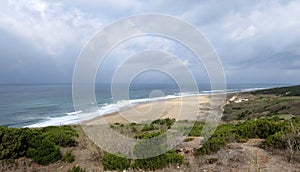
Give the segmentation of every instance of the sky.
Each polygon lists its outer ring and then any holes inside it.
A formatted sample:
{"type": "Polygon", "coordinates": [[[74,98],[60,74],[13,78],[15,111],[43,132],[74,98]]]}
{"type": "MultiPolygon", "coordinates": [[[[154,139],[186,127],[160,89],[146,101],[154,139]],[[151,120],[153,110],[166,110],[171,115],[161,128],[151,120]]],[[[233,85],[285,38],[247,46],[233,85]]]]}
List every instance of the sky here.
{"type": "MultiPolygon", "coordinates": [[[[19,0],[2,0],[0,8],[0,84],[41,83],[71,83],[76,62],[81,51],[89,40],[100,30],[115,21],[128,16],[149,13],[157,13],[171,15],[188,22],[201,31],[214,47],[222,63],[226,78],[228,83],[272,83],[295,84],[300,83],[300,19],[300,0],[255,0],[251,1],[239,0],[226,0],[222,1],[214,0],[192,0],[188,1],[182,0],[156,0],[152,1],[124,0],[115,1],[109,0],[67,0],[63,1],[29,0],[25,1],[19,0]]],[[[183,63],[187,65],[199,82],[207,82],[208,78],[203,66],[194,56],[177,42],[164,38],[144,36],[123,43],[112,51],[99,69],[96,81],[103,82],[110,82],[114,72],[125,58],[144,49],[158,49],[178,55],[183,63]]],[[[142,81],[156,80],[158,82],[162,82],[167,78],[154,72],[140,74],[142,81]]],[[[176,71],[180,73],[180,69],[173,67],[176,71]]],[[[149,61],[140,61],[141,65],[149,61]]]]}

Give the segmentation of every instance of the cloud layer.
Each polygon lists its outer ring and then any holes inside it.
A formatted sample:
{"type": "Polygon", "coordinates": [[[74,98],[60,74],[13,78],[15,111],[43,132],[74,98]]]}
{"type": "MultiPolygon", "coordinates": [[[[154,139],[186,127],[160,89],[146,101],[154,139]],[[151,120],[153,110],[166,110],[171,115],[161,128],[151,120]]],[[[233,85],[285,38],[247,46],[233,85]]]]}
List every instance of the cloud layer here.
{"type": "MultiPolygon", "coordinates": [[[[203,32],[216,49],[223,64],[228,82],[255,82],[278,83],[299,83],[300,63],[300,2],[296,0],[252,1],[232,1],[228,0],[222,1],[175,1],[170,0],[160,1],[140,1],[134,0],[112,1],[105,0],[88,2],[80,0],[70,1],[56,1],[34,0],[23,1],[19,0],[7,0],[2,2],[0,9],[0,56],[1,60],[0,67],[0,83],[70,83],[72,79],[72,74],[76,60],[85,42],[89,39],[101,28],[120,18],[141,13],[161,13],[175,16],[189,22],[203,32]]],[[[106,71],[112,72],[125,55],[134,53],[142,49],[156,48],[175,53],[189,66],[200,79],[204,69],[199,63],[193,62],[193,56],[182,49],[178,48],[177,43],[161,38],[139,38],[116,49],[112,54],[106,65],[106,71]]]]}

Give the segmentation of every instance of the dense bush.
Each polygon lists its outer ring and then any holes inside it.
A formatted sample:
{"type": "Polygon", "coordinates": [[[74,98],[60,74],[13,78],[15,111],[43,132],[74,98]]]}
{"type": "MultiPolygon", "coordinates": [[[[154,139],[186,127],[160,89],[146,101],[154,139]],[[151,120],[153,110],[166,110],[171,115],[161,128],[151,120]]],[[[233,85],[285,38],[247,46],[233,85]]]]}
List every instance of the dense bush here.
{"type": "Polygon", "coordinates": [[[210,154],[219,150],[227,145],[227,143],[224,138],[217,138],[213,137],[209,139],[202,145],[202,147],[198,149],[197,148],[195,154],[198,155],[203,155],[210,154]]]}
{"type": "Polygon", "coordinates": [[[261,146],[264,148],[269,149],[275,148],[276,149],[289,149],[295,151],[300,151],[300,130],[299,123],[292,119],[289,123],[286,121],[283,123],[284,127],[282,127],[281,131],[278,132],[272,135],[268,136],[261,146]]]}
{"type": "Polygon", "coordinates": [[[261,147],[263,148],[267,148],[268,150],[268,148],[285,149],[286,147],[286,142],[284,141],[284,137],[282,133],[279,132],[273,135],[268,136],[264,142],[262,143],[261,147]]]}
{"type": "Polygon", "coordinates": [[[75,136],[76,137],[78,137],[78,135],[76,131],[70,126],[61,126],[57,127],[51,126],[50,127],[46,127],[41,129],[41,130],[48,139],[49,139],[56,143],[55,144],[63,147],[72,146],[76,146],[75,136]]]}
{"type": "Polygon", "coordinates": [[[250,138],[261,138],[266,139],[261,146],[264,148],[270,148],[285,149],[287,148],[295,150],[300,150],[300,122],[297,117],[290,120],[286,120],[275,117],[273,118],[266,118],[254,120],[248,120],[242,123],[235,125],[224,124],[217,127],[217,128],[210,138],[203,144],[201,148],[197,149],[195,155],[204,155],[212,153],[217,151],[221,148],[226,146],[228,143],[236,141],[240,142],[245,141],[250,138]]]}
{"type": "Polygon", "coordinates": [[[16,129],[4,127],[0,127],[0,159],[14,159],[25,155],[28,145],[27,141],[29,137],[28,138],[27,132],[28,134],[27,129],[16,129]]]}
{"type": "Polygon", "coordinates": [[[64,161],[68,163],[71,163],[75,161],[75,159],[74,155],[71,154],[71,151],[68,151],[64,154],[63,159],[64,161]]]}
{"type": "Polygon", "coordinates": [[[282,126],[281,122],[275,120],[265,119],[259,119],[257,120],[249,120],[243,123],[239,124],[236,127],[235,126],[237,135],[238,135],[242,138],[266,138],[270,135],[272,135],[281,130],[282,130],[282,126]]]}
{"type": "Polygon", "coordinates": [[[173,119],[167,118],[165,119],[158,119],[152,122],[151,124],[154,125],[152,124],[162,125],[166,125],[169,130],[175,122],[177,120],[173,119]]]}
{"type": "Polygon", "coordinates": [[[55,143],[41,135],[38,135],[29,140],[29,147],[27,151],[26,152],[26,156],[30,157],[33,161],[43,165],[47,165],[50,163],[56,162],[57,161],[61,158],[61,154],[59,148],[55,143]]]}
{"type": "Polygon", "coordinates": [[[145,125],[142,129],[141,131],[145,132],[146,131],[151,131],[156,129],[153,124],[149,125],[145,125]]]}
{"type": "Polygon", "coordinates": [[[228,124],[224,124],[219,126],[218,126],[214,132],[211,137],[214,138],[219,138],[225,140],[227,142],[239,141],[240,137],[240,136],[236,134],[235,127],[232,125],[228,124]]]}
{"type": "Polygon", "coordinates": [[[24,156],[31,158],[35,162],[39,163],[43,165],[47,165],[61,159],[61,154],[58,146],[67,146],[74,145],[74,137],[78,134],[69,126],[64,127],[48,127],[40,129],[22,129],[14,128],[0,127],[0,159],[15,159],[24,156]]]}
{"type": "Polygon", "coordinates": [[[138,159],[133,162],[132,167],[132,168],[137,169],[152,170],[161,169],[173,164],[175,165],[179,165],[183,164],[184,160],[184,157],[180,155],[173,151],[169,151],[161,155],[155,157],[144,159],[138,159]]]}
{"type": "Polygon", "coordinates": [[[131,163],[131,161],[129,159],[119,156],[107,153],[105,153],[102,160],[102,164],[104,168],[104,170],[125,170],[129,168],[131,163]]]}

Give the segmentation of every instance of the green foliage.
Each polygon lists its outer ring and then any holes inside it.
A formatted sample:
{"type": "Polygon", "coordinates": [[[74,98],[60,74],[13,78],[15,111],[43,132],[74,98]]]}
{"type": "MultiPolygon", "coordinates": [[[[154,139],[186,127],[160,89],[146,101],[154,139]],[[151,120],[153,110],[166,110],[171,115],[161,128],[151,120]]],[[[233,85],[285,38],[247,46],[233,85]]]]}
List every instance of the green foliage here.
{"type": "Polygon", "coordinates": [[[78,165],[77,165],[72,168],[73,169],[68,170],[68,172],[86,172],[86,170],[82,168],[78,165]]]}
{"type": "Polygon", "coordinates": [[[194,140],[194,138],[192,138],[188,137],[184,139],[184,142],[189,142],[194,140]]]}
{"type": "Polygon", "coordinates": [[[31,158],[33,161],[43,165],[47,165],[61,159],[61,154],[58,146],[69,146],[74,145],[74,137],[78,134],[69,126],[65,126],[63,127],[48,127],[40,129],[14,128],[0,127],[0,159],[15,159],[24,156],[31,158]]]}
{"type": "Polygon", "coordinates": [[[56,143],[55,144],[63,147],[76,146],[77,144],[76,140],[75,142],[75,137],[78,137],[78,135],[76,131],[70,126],[61,126],[57,127],[51,126],[50,127],[46,127],[41,129],[41,130],[48,139],[49,139],[56,143]]]}
{"type": "Polygon", "coordinates": [[[167,118],[165,119],[158,119],[154,121],[151,123],[152,125],[155,124],[162,125],[166,125],[169,130],[175,122],[177,120],[173,119],[167,118]]]}
{"type": "Polygon", "coordinates": [[[264,142],[262,143],[261,147],[264,148],[268,149],[268,148],[285,149],[286,147],[286,142],[284,141],[284,137],[282,133],[279,132],[273,135],[268,136],[264,142]]]}
{"type": "Polygon", "coordinates": [[[225,124],[218,126],[216,130],[214,132],[211,137],[214,138],[214,137],[217,138],[223,139],[224,141],[229,142],[238,141],[240,138],[240,136],[235,133],[235,127],[232,125],[228,124],[225,124]]]}
{"type": "Polygon", "coordinates": [[[272,135],[281,130],[281,123],[275,120],[265,119],[259,119],[257,120],[249,120],[236,126],[236,133],[242,138],[247,138],[245,139],[252,138],[266,138],[270,135],[272,135]]]}
{"type": "Polygon", "coordinates": [[[162,133],[160,130],[159,132],[155,132],[143,133],[139,133],[134,136],[136,139],[146,139],[158,136],[162,134],[162,133]]]}
{"type": "Polygon", "coordinates": [[[131,161],[128,159],[120,156],[112,155],[114,154],[105,153],[104,157],[103,155],[102,163],[105,171],[106,170],[125,170],[129,168],[130,166],[131,161]]]}
{"type": "Polygon", "coordinates": [[[292,121],[291,123],[290,121],[290,125],[288,126],[285,125],[282,130],[272,135],[268,136],[261,146],[262,148],[269,149],[275,148],[276,149],[289,149],[295,151],[300,151],[300,130],[299,123],[295,123],[295,126],[292,121]]]}
{"type": "Polygon", "coordinates": [[[238,116],[239,121],[241,119],[242,119],[251,114],[251,112],[247,110],[246,111],[242,111],[238,116]]]}
{"type": "Polygon", "coordinates": [[[133,162],[132,167],[134,169],[155,170],[160,169],[161,169],[173,164],[179,165],[183,164],[184,160],[184,157],[180,155],[173,151],[169,151],[165,153],[155,157],[144,159],[138,159],[133,162]]]}
{"type": "Polygon", "coordinates": [[[276,88],[269,89],[263,90],[253,91],[252,94],[273,94],[283,96],[300,96],[300,85],[296,85],[298,86],[292,86],[276,88]]]}
{"type": "Polygon", "coordinates": [[[189,136],[193,136],[197,137],[201,136],[201,133],[204,126],[204,123],[202,122],[197,122],[199,121],[195,122],[195,123],[193,127],[189,133],[189,136]]]}
{"type": "Polygon", "coordinates": [[[16,129],[4,127],[0,127],[0,159],[14,159],[25,155],[25,153],[28,147],[27,138],[28,140],[27,132],[28,134],[27,129],[16,129]]]}
{"type": "Polygon", "coordinates": [[[213,137],[209,139],[202,145],[202,147],[198,149],[196,149],[196,155],[203,155],[210,154],[219,150],[227,145],[227,142],[224,140],[226,139],[213,137]]]}
{"type": "Polygon", "coordinates": [[[74,155],[71,154],[71,151],[68,150],[63,156],[63,160],[68,163],[71,163],[75,161],[75,159],[74,155]]]}
{"type": "Polygon", "coordinates": [[[48,139],[40,135],[38,135],[34,137],[29,141],[29,148],[26,152],[26,156],[30,157],[33,161],[43,165],[47,165],[54,162],[58,161],[61,157],[61,154],[58,146],[55,145],[55,143],[48,139]]]}
{"type": "Polygon", "coordinates": [[[296,117],[292,117],[291,120],[295,123],[300,124],[300,116],[294,116],[296,117]]]}
{"type": "Polygon", "coordinates": [[[142,129],[141,131],[145,132],[146,131],[151,131],[157,129],[153,126],[155,125],[150,124],[152,125],[145,125],[142,129]]]}

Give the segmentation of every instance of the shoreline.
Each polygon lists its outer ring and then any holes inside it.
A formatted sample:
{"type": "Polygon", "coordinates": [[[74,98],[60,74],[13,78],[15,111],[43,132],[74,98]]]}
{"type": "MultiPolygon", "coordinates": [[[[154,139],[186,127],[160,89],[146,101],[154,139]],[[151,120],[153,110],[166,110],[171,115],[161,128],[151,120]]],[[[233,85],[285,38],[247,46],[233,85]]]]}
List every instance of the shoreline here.
{"type": "MultiPolygon", "coordinates": [[[[127,100],[129,103],[131,100],[133,105],[129,107],[127,106],[121,107],[119,110],[115,109],[105,109],[110,106],[114,107],[117,104],[108,104],[107,106],[99,107],[99,111],[91,112],[89,113],[77,114],[78,111],[65,113],[67,115],[60,117],[52,117],[54,118],[49,117],[50,119],[51,120],[40,121],[42,122],[35,123],[28,125],[20,127],[23,128],[39,128],[49,126],[73,125],[78,125],[87,121],[89,122],[95,119],[99,119],[101,118],[108,119],[111,118],[107,116],[113,115],[114,116],[120,112],[122,113],[124,111],[129,111],[130,109],[134,109],[143,105],[152,104],[156,104],[156,102],[161,102],[165,101],[167,102],[171,101],[175,99],[185,99],[189,97],[198,97],[205,96],[203,97],[215,96],[220,94],[224,94],[224,92],[220,93],[221,91],[217,90],[213,90],[211,91],[203,92],[195,94],[189,93],[178,93],[178,95],[168,95],[164,97],[159,97],[152,100],[148,98],[144,98],[138,99],[127,100]],[[80,115],[85,116],[86,119],[80,118],[76,115],[80,115]],[[103,111],[105,112],[100,112],[103,111]]],[[[226,95],[231,94],[235,94],[249,92],[253,91],[271,89],[269,88],[248,88],[250,89],[232,90],[227,90],[225,93],[226,95]]],[[[126,122],[125,120],[121,120],[120,117],[115,121],[126,122]]],[[[110,119],[108,123],[112,123],[112,120],[110,119]]],[[[274,88],[278,88],[276,87],[271,87],[274,88]]]]}
{"type": "MultiPolygon", "coordinates": [[[[204,94],[202,95],[191,95],[182,97],[178,97],[165,100],[156,101],[144,103],[132,106],[132,107],[108,114],[101,115],[88,120],[82,121],[81,124],[87,125],[91,125],[119,123],[141,123],[158,119],[171,118],[178,120],[194,120],[200,118],[205,119],[208,113],[208,109],[210,108],[211,101],[211,97],[221,95],[219,94],[204,94]]],[[[222,106],[226,103],[222,102],[222,106]]]]}

